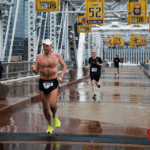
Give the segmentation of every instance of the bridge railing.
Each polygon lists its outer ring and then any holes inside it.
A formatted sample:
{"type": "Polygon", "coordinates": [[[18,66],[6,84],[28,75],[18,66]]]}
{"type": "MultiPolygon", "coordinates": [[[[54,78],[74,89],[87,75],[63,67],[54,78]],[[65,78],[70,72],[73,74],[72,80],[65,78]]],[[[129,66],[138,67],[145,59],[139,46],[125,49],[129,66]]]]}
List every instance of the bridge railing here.
{"type": "MultiPolygon", "coordinates": [[[[9,62],[3,62],[3,66],[4,70],[3,71],[3,75],[1,80],[17,79],[18,78],[30,76],[34,76],[35,75],[31,69],[31,65],[36,62],[30,62],[24,61],[22,62],[13,62],[7,63],[9,62]]],[[[71,62],[72,61],[65,61],[66,65],[67,65],[67,69],[71,69],[73,65],[71,62]]],[[[60,69],[62,68],[60,64],[59,65],[58,70],[62,70],[60,69]]]]}
{"type": "Polygon", "coordinates": [[[113,60],[116,54],[120,57],[118,58],[123,58],[124,63],[128,63],[129,62],[133,64],[138,64],[139,62],[142,63],[146,62],[146,58],[149,58],[150,56],[150,47],[142,47],[137,48],[124,48],[120,49],[116,48],[117,49],[108,48],[103,51],[105,51],[104,56],[104,60],[109,60],[107,61],[113,62],[113,60]]]}

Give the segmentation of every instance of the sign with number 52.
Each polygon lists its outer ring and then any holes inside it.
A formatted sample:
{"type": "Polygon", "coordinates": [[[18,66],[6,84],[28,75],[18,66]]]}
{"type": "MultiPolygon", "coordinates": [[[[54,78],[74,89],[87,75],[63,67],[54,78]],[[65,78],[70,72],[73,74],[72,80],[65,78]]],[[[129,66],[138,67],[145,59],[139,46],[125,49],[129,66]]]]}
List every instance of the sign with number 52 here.
{"type": "Polygon", "coordinates": [[[105,1],[103,0],[86,0],[86,13],[87,23],[85,24],[91,24],[100,25],[104,24],[104,9],[105,1]]]}

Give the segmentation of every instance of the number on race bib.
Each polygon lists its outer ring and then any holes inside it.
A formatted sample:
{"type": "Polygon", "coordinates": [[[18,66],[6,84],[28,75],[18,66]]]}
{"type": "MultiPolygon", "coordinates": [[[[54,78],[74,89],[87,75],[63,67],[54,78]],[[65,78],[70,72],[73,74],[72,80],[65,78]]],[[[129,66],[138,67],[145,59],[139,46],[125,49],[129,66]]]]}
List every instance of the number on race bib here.
{"type": "Polygon", "coordinates": [[[50,82],[43,82],[43,87],[46,89],[51,88],[49,87],[53,86],[53,82],[52,81],[50,82]]]}
{"type": "Polygon", "coordinates": [[[97,68],[92,68],[92,72],[97,72],[97,68]]]}

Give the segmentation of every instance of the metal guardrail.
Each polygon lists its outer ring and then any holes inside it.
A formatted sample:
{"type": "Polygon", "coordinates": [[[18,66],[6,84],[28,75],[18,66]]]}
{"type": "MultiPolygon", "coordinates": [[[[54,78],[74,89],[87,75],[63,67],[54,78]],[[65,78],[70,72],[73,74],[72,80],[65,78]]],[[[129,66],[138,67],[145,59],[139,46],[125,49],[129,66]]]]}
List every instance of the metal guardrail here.
{"type": "Polygon", "coordinates": [[[123,49],[114,48],[116,49],[108,48],[103,51],[105,51],[104,56],[104,60],[108,60],[109,62],[113,62],[114,59],[116,54],[120,57],[118,58],[123,58],[123,62],[126,63],[131,62],[129,63],[135,64],[142,63],[146,62],[146,58],[149,58],[150,56],[150,47],[141,47],[137,48],[121,48],[123,49]]]}
{"type": "MultiPolygon", "coordinates": [[[[33,76],[35,75],[31,69],[31,65],[36,62],[30,62],[24,61],[22,62],[13,62],[7,63],[9,62],[3,62],[3,75],[1,81],[5,80],[14,79],[20,78],[22,77],[33,76]]],[[[71,69],[73,64],[72,65],[71,61],[65,61],[66,64],[68,69],[71,69]]],[[[60,64],[59,65],[58,70],[60,71],[62,68],[60,64]]]]}

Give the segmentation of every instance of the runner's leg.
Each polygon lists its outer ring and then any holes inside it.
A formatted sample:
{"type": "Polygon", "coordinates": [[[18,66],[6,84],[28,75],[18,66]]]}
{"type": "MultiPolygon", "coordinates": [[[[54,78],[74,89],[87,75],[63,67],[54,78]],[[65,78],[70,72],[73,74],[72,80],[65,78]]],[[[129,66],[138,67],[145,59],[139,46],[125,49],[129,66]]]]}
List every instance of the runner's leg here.
{"type": "Polygon", "coordinates": [[[117,69],[119,75],[119,63],[117,69]]]}
{"type": "Polygon", "coordinates": [[[98,81],[96,81],[96,86],[98,86],[98,81]]]}
{"type": "Polygon", "coordinates": [[[96,81],[96,85],[99,89],[100,88],[100,84],[97,83],[99,83],[100,77],[102,75],[99,75],[101,74],[97,75],[95,79],[96,81]]]}
{"type": "Polygon", "coordinates": [[[48,99],[49,95],[47,93],[47,95],[43,93],[45,92],[41,91],[40,90],[40,94],[43,106],[43,111],[46,119],[49,124],[51,123],[51,119],[49,107],[48,99]]]}
{"type": "Polygon", "coordinates": [[[53,114],[54,123],[56,128],[59,128],[61,124],[61,123],[58,118],[58,116],[56,116],[57,106],[57,101],[58,93],[58,89],[59,88],[55,89],[52,91],[51,91],[49,100],[50,108],[53,114]]]}
{"type": "Polygon", "coordinates": [[[94,87],[95,83],[94,85],[94,80],[92,80],[92,88],[95,95],[95,85],[94,87]]]}
{"type": "Polygon", "coordinates": [[[117,67],[115,65],[115,76],[117,72],[117,67]]]}
{"type": "Polygon", "coordinates": [[[57,108],[57,103],[58,91],[58,87],[56,90],[55,88],[52,92],[51,90],[49,101],[50,108],[53,114],[53,118],[56,114],[57,108]]]}

